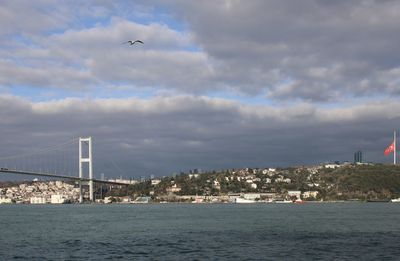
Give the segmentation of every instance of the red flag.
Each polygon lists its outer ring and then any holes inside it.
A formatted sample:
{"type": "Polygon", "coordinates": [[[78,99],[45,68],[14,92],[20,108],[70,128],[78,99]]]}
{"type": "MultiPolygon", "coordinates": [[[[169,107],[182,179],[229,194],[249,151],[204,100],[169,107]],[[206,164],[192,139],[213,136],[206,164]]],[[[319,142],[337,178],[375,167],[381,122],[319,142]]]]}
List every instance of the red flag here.
{"type": "Polygon", "coordinates": [[[395,146],[394,142],[392,142],[392,144],[385,149],[384,154],[386,156],[390,154],[392,152],[394,152],[395,146]]]}

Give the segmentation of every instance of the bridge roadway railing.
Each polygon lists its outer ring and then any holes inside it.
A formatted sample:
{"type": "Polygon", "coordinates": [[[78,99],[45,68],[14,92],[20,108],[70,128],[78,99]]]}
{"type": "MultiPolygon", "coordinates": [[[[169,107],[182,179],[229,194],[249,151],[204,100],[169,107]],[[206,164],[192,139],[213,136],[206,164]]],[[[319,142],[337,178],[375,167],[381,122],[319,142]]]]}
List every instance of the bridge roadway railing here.
{"type": "MultiPolygon", "coordinates": [[[[7,174],[27,175],[33,176],[52,177],[66,179],[68,179],[76,181],[90,181],[90,179],[88,178],[83,178],[71,176],[55,174],[43,173],[34,172],[22,171],[14,170],[10,170],[6,168],[0,168],[0,173],[7,174]]],[[[92,179],[93,182],[114,185],[126,185],[124,186],[130,185],[130,184],[118,182],[108,181],[96,179],[92,179]]]]}

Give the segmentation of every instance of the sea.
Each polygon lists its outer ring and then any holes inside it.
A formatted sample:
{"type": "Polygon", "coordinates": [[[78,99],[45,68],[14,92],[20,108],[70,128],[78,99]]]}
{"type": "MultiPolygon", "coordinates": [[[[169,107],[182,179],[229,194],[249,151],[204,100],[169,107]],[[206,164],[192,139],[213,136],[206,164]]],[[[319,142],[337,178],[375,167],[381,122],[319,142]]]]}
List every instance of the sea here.
{"type": "Polygon", "coordinates": [[[400,260],[400,204],[392,203],[352,203],[262,204],[120,204],[102,205],[98,204],[66,205],[0,205],[0,260],[20,259],[25,260],[209,260],[400,260]]]}

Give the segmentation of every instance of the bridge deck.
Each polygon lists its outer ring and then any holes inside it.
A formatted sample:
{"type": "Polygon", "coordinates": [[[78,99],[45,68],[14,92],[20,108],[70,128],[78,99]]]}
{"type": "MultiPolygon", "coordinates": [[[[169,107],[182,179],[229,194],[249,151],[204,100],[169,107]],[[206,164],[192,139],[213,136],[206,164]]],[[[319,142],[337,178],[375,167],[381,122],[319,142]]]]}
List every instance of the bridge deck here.
{"type": "MultiPolygon", "coordinates": [[[[0,173],[4,173],[22,175],[38,176],[47,177],[53,177],[57,178],[68,179],[78,181],[90,181],[90,179],[88,178],[84,178],[69,176],[65,175],[51,174],[46,173],[30,172],[24,171],[10,170],[6,168],[0,168],[0,173]]],[[[93,182],[106,184],[115,185],[124,185],[126,186],[131,184],[117,182],[101,180],[97,179],[92,179],[93,182]]]]}

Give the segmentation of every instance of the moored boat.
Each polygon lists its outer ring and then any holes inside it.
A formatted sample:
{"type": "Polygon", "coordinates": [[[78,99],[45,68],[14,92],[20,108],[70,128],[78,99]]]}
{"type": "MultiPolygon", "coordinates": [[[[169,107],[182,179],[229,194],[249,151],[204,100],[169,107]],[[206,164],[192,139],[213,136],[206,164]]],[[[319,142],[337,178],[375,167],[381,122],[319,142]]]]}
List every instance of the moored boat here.
{"type": "Polygon", "coordinates": [[[376,203],[383,203],[390,202],[390,199],[367,199],[367,202],[376,203]]]}
{"type": "Polygon", "coordinates": [[[240,198],[241,197],[235,199],[235,203],[257,203],[255,202],[257,201],[248,199],[240,198]]]}
{"type": "Polygon", "coordinates": [[[293,201],[289,200],[285,200],[287,199],[283,200],[275,200],[275,203],[293,203],[293,201]]]}

